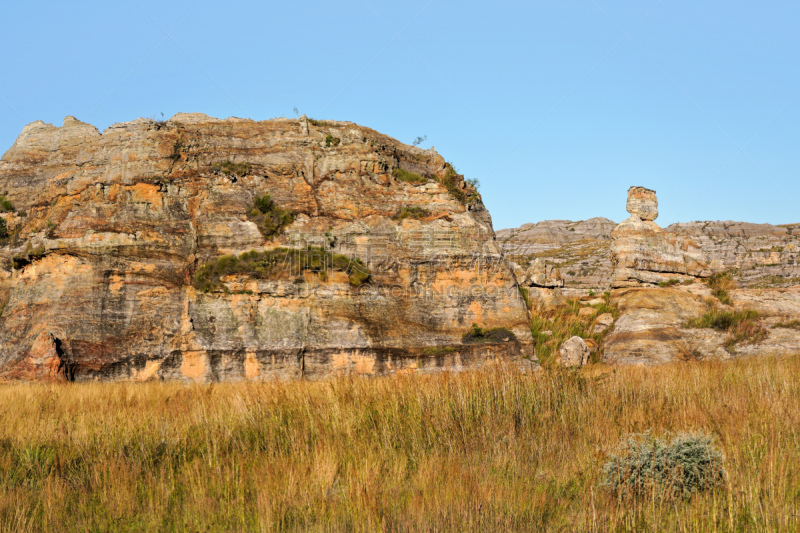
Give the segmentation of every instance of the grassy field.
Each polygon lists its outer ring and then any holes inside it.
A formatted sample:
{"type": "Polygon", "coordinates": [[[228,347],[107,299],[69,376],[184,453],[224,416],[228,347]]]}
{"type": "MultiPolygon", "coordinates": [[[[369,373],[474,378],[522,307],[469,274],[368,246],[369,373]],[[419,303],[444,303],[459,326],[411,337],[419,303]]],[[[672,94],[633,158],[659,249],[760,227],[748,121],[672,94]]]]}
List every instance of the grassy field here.
{"type": "Polygon", "coordinates": [[[550,369],[524,376],[502,368],[472,373],[373,379],[333,379],[328,381],[200,386],[161,384],[3,385],[0,395],[0,531],[269,531],[274,530],[359,531],[574,531],[792,531],[800,529],[800,356],[672,365],[655,368],[605,368],[596,364],[581,372],[550,369]],[[687,500],[664,500],[654,497],[620,501],[603,485],[601,469],[614,445],[627,433],[702,430],[714,434],[727,459],[724,488],[687,500]]]}

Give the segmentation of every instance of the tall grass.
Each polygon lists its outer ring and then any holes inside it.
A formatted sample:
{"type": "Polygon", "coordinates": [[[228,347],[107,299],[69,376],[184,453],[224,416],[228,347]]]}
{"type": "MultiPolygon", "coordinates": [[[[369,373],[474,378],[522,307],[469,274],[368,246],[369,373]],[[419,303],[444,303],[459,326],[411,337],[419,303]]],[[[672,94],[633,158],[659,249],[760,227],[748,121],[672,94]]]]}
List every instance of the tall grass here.
{"type": "MultiPolygon", "coordinates": [[[[582,306],[579,299],[568,299],[565,304],[545,311],[534,311],[531,318],[531,329],[536,349],[537,358],[545,365],[554,364],[557,351],[563,342],[574,336],[590,339],[601,345],[603,337],[607,334],[608,330],[599,333],[595,333],[594,320],[601,314],[610,313],[616,318],[619,312],[615,305],[609,303],[609,299],[607,295],[604,302],[590,306],[582,306]],[[592,309],[591,315],[579,316],[581,308],[588,308],[592,309]]],[[[601,353],[597,352],[591,356],[591,362],[599,362],[601,353]]],[[[526,297],[526,304],[530,301],[526,297]]]]}
{"type": "Polygon", "coordinates": [[[655,368],[605,368],[597,364],[580,372],[550,370],[522,375],[504,367],[469,373],[368,379],[339,378],[318,382],[247,383],[214,385],[146,384],[13,385],[0,387],[0,530],[5,531],[432,531],[798,531],[800,486],[800,357],[794,357],[680,364],[655,368]],[[713,435],[725,456],[726,476],[722,487],[685,500],[654,497],[618,498],[603,483],[602,467],[625,436],[651,429],[658,433],[702,431],[713,435]]]}

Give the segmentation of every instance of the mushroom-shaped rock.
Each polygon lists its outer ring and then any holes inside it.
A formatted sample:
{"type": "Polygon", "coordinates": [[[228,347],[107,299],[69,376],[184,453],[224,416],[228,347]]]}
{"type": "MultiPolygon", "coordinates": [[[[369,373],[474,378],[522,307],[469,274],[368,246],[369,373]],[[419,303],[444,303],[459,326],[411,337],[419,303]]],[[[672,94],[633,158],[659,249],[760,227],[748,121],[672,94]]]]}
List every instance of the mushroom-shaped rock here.
{"type": "Polygon", "coordinates": [[[654,221],[658,216],[658,203],[655,191],[639,186],[634,186],[629,189],[626,210],[631,214],[643,221],[654,221]]]}

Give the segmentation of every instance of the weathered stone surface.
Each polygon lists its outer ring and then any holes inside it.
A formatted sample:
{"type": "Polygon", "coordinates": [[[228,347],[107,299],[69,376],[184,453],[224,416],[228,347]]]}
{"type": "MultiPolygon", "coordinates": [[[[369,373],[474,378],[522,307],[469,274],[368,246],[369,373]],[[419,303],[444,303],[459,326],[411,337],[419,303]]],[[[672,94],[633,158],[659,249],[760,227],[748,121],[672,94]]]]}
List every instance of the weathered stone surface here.
{"type": "Polygon", "coordinates": [[[626,207],[627,212],[638,219],[644,221],[653,221],[657,219],[658,215],[658,203],[655,191],[643,187],[635,186],[629,189],[626,207]]]}
{"type": "Polygon", "coordinates": [[[0,272],[0,298],[7,302],[0,318],[0,377],[8,379],[172,379],[201,381],[317,377],[340,373],[376,374],[468,368],[491,362],[534,358],[526,309],[513,272],[496,244],[490,218],[476,191],[451,171],[439,154],[403,144],[368,128],[345,122],[312,123],[304,117],[257,122],[235,118],[220,120],[200,114],[178,114],[165,124],[143,119],[111,126],[103,133],[68,116],[61,129],[39,122],[29,125],[0,161],[0,186],[19,213],[2,213],[13,235],[0,250],[5,267],[0,272]],[[240,273],[222,278],[222,286],[204,294],[192,284],[198,267],[223,255],[314,246],[364,262],[370,271],[369,282],[354,288],[343,271],[315,272],[290,264],[278,279],[240,273]],[[282,233],[266,238],[248,217],[255,197],[269,193],[276,204],[297,214],[282,233]],[[512,330],[518,341],[489,345],[462,345],[461,338],[473,323],[512,330]],[[391,172],[397,168],[429,178],[418,184],[399,180],[391,172]],[[222,162],[241,164],[244,171],[231,173],[219,169],[222,162]],[[439,182],[451,178],[461,200],[439,182]],[[404,207],[414,216],[397,216],[404,207]]]}
{"type": "Polygon", "coordinates": [[[736,308],[756,310],[760,316],[759,321],[767,331],[766,337],[752,344],[745,342],[726,347],[728,333],[712,329],[685,327],[688,321],[703,315],[711,305],[717,305],[706,286],[695,286],[672,288],[631,288],[612,291],[611,300],[619,307],[620,315],[614,324],[614,330],[604,339],[604,362],[616,364],[658,364],[690,359],[716,358],[723,359],[748,355],[786,355],[800,352],[800,330],[776,326],[800,320],[800,288],[793,289],[733,290],[731,296],[736,308]]]}
{"type": "MultiPolygon", "coordinates": [[[[711,271],[733,271],[733,277],[741,287],[784,287],[800,284],[800,224],[778,226],[740,222],[723,221],[719,222],[694,222],[673,224],[662,230],[665,240],[680,250],[674,255],[677,262],[688,252],[702,250],[703,257],[711,271]]],[[[611,234],[617,225],[608,219],[594,218],[580,223],[560,220],[526,224],[518,228],[498,230],[497,237],[500,247],[515,261],[523,266],[539,258],[558,268],[564,280],[565,293],[579,289],[575,294],[585,294],[587,290],[606,291],[611,285],[612,270],[611,257],[611,234]]],[[[688,275],[667,273],[648,277],[654,282],[693,277],[688,275]]],[[[638,227],[646,232],[649,226],[642,224],[638,227]]]]}
{"type": "Polygon", "coordinates": [[[605,331],[613,324],[614,320],[612,313],[602,313],[595,318],[594,327],[594,333],[601,333],[605,331]]]}
{"type": "Polygon", "coordinates": [[[563,342],[558,351],[557,358],[557,362],[561,365],[567,367],[579,367],[587,364],[589,359],[590,351],[584,339],[578,336],[574,336],[563,342]]]}
{"type": "Polygon", "coordinates": [[[515,273],[518,283],[523,286],[532,287],[557,288],[564,286],[564,281],[557,267],[550,265],[538,258],[532,262],[528,268],[524,268],[513,262],[511,263],[515,273]]]}
{"type": "Polygon", "coordinates": [[[616,226],[616,222],[603,218],[594,218],[580,222],[573,222],[560,220],[540,222],[536,224],[526,224],[518,228],[497,231],[498,242],[507,256],[522,265],[529,265],[538,258],[557,268],[566,287],[574,288],[595,289],[609,287],[611,273],[610,253],[611,232],[616,226]]]}
{"type": "Polygon", "coordinates": [[[637,286],[643,284],[655,284],[672,279],[683,279],[695,277],[708,277],[712,273],[701,248],[689,238],[673,238],[667,235],[654,221],[657,216],[657,201],[654,191],[640,187],[631,187],[628,192],[627,210],[631,213],[631,217],[617,226],[612,232],[611,261],[614,268],[612,279],[612,286],[617,288],[637,286]]]}

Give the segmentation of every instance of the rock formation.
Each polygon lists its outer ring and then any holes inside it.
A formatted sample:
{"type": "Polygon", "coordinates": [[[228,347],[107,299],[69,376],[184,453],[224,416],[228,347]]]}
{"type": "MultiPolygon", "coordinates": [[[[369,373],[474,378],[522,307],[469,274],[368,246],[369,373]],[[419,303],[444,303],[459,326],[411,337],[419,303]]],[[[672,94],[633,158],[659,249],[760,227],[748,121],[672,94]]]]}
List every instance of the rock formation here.
{"type": "MultiPolygon", "coordinates": [[[[667,239],[688,239],[702,251],[712,271],[730,270],[740,287],[760,288],[793,286],[800,283],[800,223],[780,226],[728,221],[674,223],[663,230],[667,239]]],[[[498,242],[508,257],[522,264],[541,258],[559,269],[564,281],[565,293],[591,289],[601,293],[611,286],[612,269],[611,258],[611,232],[617,225],[608,219],[594,218],[582,222],[558,221],[545,221],[497,231],[498,242]]]]}
{"type": "Polygon", "coordinates": [[[617,225],[613,221],[603,218],[594,218],[581,222],[573,222],[561,220],[545,221],[534,224],[526,224],[518,228],[497,231],[498,243],[509,258],[520,264],[527,264],[540,259],[557,268],[566,288],[577,288],[603,290],[609,286],[611,269],[610,254],[611,232],[617,225]]]}
{"type": "Polygon", "coordinates": [[[589,360],[590,350],[584,339],[578,336],[573,336],[562,344],[559,348],[557,357],[557,361],[561,366],[570,367],[578,367],[586,365],[589,360]]]}
{"type": "Polygon", "coordinates": [[[38,122],[28,125],[0,161],[0,187],[13,207],[2,214],[10,234],[2,240],[0,280],[0,379],[171,379],[203,381],[327,376],[339,372],[369,374],[466,368],[497,360],[535,360],[526,309],[510,266],[495,243],[491,220],[476,190],[433,150],[424,151],[352,123],[280,119],[261,122],[233,118],[220,121],[201,114],[180,114],[165,122],[142,119],[112,126],[102,132],[69,116],[61,128],[38,122]],[[506,342],[461,342],[473,323],[511,332],[506,342]]]}
{"type": "Polygon", "coordinates": [[[642,187],[631,187],[628,192],[627,211],[631,214],[630,218],[619,224],[612,232],[611,262],[613,267],[612,286],[616,288],[635,286],[643,284],[656,284],[674,279],[682,280],[695,277],[708,277],[712,273],[701,249],[689,238],[677,238],[668,235],[654,222],[658,215],[656,192],[642,187]]]}

